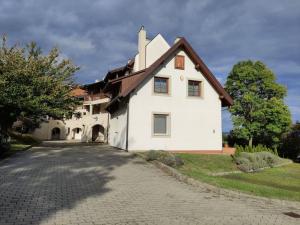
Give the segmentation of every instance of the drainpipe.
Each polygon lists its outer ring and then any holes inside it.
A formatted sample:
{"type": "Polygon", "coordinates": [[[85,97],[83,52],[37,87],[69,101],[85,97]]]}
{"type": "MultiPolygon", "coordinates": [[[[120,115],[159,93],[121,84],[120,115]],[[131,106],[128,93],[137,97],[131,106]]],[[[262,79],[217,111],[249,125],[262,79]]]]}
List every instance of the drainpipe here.
{"type": "Polygon", "coordinates": [[[128,153],[128,140],[129,126],[129,103],[130,97],[129,97],[126,105],[127,109],[127,114],[126,129],[126,150],[128,153]]]}
{"type": "Polygon", "coordinates": [[[111,113],[107,112],[107,121],[106,136],[106,142],[108,145],[109,131],[109,127],[110,123],[109,122],[110,118],[110,114],[111,113]]]}

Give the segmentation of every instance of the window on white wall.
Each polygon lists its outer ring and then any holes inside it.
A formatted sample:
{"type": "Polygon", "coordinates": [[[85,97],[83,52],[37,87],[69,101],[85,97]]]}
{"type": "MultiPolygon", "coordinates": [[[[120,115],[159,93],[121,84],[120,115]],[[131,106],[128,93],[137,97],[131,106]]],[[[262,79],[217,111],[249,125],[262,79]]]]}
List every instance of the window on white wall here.
{"type": "Polygon", "coordinates": [[[188,83],[188,96],[194,96],[198,97],[196,96],[200,97],[201,95],[201,81],[189,80],[188,83]]]}
{"type": "Polygon", "coordinates": [[[179,69],[184,70],[185,66],[185,60],[184,56],[181,55],[177,55],[175,58],[175,69],[179,69]]]}
{"type": "Polygon", "coordinates": [[[154,77],[154,92],[157,93],[164,94],[168,94],[169,92],[169,79],[164,77],[154,77]]]}
{"type": "Polygon", "coordinates": [[[170,118],[169,114],[153,114],[153,134],[156,135],[169,135],[169,122],[170,118]]]}

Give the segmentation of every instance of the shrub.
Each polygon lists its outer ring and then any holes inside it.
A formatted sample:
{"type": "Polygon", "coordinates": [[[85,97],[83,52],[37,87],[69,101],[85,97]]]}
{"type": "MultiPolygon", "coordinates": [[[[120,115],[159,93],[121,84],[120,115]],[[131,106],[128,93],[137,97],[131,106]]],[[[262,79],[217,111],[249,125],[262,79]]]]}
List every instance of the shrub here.
{"type": "Polygon", "coordinates": [[[253,147],[247,146],[243,146],[245,147],[237,145],[234,147],[236,148],[235,155],[238,155],[243,152],[253,153],[258,152],[269,152],[278,156],[278,153],[276,149],[273,150],[273,149],[267,147],[262,145],[252,146],[253,147]]]}
{"type": "Polygon", "coordinates": [[[292,126],[292,128],[291,131],[283,135],[282,140],[282,144],[280,148],[279,147],[279,152],[282,157],[287,157],[294,160],[297,160],[297,156],[298,158],[300,155],[300,124],[299,122],[292,126]]]}
{"type": "Polygon", "coordinates": [[[151,150],[147,152],[145,158],[148,161],[152,161],[157,160],[169,166],[174,167],[180,166],[184,164],[183,160],[178,156],[166,151],[158,150],[151,150]]]}
{"type": "Polygon", "coordinates": [[[277,156],[270,152],[266,152],[265,151],[261,152],[252,152],[254,153],[246,152],[241,152],[237,155],[233,156],[233,158],[239,169],[245,172],[250,172],[257,171],[263,168],[269,167],[273,167],[283,162],[283,160],[277,156]]]}
{"type": "Polygon", "coordinates": [[[147,152],[145,156],[146,161],[150,161],[157,160],[159,156],[159,151],[151,150],[147,152]]]}
{"type": "Polygon", "coordinates": [[[0,128],[0,155],[5,152],[9,150],[10,146],[9,137],[6,133],[2,133],[1,130],[1,126],[0,128]]]}
{"type": "Polygon", "coordinates": [[[175,158],[176,166],[180,166],[184,165],[184,162],[182,158],[176,155],[175,154],[175,158]]]}
{"type": "Polygon", "coordinates": [[[14,132],[10,132],[9,135],[13,138],[17,140],[17,141],[22,143],[25,144],[33,145],[38,144],[41,142],[40,140],[36,138],[29,134],[22,134],[14,132]]]}
{"type": "Polygon", "coordinates": [[[163,157],[160,159],[158,160],[165,164],[169,166],[174,167],[176,166],[175,156],[170,154],[171,155],[167,155],[163,157]]]}

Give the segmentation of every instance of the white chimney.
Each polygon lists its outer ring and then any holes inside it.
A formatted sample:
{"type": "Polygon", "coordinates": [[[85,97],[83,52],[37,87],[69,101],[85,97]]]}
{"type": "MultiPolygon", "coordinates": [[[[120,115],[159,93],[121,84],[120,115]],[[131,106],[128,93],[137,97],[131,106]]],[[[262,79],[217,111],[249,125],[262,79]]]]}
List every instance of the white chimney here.
{"type": "Polygon", "coordinates": [[[145,48],[147,43],[146,34],[146,29],[145,31],[144,26],[141,26],[141,27],[138,34],[138,43],[139,61],[139,70],[145,69],[146,65],[146,50],[145,48]]]}
{"type": "Polygon", "coordinates": [[[174,44],[175,44],[179,41],[180,41],[181,38],[180,37],[176,37],[176,40],[175,38],[174,44]]]}

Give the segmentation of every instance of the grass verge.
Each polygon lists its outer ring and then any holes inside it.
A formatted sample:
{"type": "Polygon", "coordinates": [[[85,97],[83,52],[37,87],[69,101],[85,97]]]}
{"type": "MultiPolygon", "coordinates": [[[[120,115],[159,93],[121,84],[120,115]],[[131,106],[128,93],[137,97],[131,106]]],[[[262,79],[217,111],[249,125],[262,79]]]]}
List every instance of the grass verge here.
{"type": "Polygon", "coordinates": [[[266,169],[262,171],[254,173],[234,173],[222,176],[213,176],[212,173],[233,172],[238,170],[230,155],[203,155],[181,154],[176,154],[184,160],[184,165],[178,168],[177,169],[182,173],[188,176],[219,187],[236,190],[250,194],[266,197],[273,198],[297,201],[300,201],[300,164],[293,163],[281,167],[266,169]]]}
{"type": "Polygon", "coordinates": [[[32,146],[27,144],[14,143],[10,145],[10,149],[7,151],[6,151],[0,155],[0,160],[6,158],[10,157],[18,152],[24,151],[30,148],[32,146]]]}

